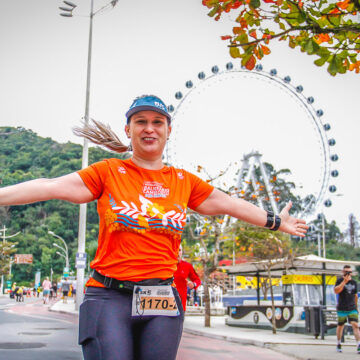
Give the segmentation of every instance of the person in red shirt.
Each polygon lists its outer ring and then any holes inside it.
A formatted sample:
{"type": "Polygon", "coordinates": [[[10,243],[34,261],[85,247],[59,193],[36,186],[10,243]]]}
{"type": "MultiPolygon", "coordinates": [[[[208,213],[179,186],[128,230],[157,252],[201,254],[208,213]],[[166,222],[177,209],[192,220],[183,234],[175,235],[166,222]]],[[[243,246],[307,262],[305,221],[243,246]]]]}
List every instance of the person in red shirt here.
{"type": "Polygon", "coordinates": [[[182,260],[182,247],[180,244],[179,252],[177,269],[174,275],[174,281],[177,289],[180,296],[184,311],[186,311],[187,293],[187,288],[195,289],[201,284],[201,280],[193,267],[189,262],[182,260]],[[192,281],[188,281],[189,278],[192,281]]]}

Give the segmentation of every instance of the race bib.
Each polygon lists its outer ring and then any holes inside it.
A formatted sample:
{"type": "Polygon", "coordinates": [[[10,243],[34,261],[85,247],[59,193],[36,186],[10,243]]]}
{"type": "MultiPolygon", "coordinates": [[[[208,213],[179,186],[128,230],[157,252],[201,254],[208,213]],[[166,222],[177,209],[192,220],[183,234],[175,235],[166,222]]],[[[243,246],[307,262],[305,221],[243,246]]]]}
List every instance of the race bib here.
{"type": "Polygon", "coordinates": [[[142,286],[136,285],[133,292],[132,307],[132,316],[136,317],[141,316],[176,316],[180,315],[172,289],[171,285],[161,286],[142,286]]]}

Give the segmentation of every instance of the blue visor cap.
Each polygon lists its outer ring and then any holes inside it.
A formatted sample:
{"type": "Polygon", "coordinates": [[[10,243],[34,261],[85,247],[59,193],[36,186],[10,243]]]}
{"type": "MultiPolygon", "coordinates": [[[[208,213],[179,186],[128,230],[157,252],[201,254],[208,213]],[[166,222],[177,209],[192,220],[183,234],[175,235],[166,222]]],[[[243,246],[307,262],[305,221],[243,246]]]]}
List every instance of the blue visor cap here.
{"type": "Polygon", "coordinates": [[[128,123],[129,123],[130,117],[134,114],[141,111],[149,110],[154,111],[166,116],[169,123],[170,123],[171,119],[170,113],[169,115],[166,105],[163,102],[163,101],[158,98],[154,96],[145,96],[147,97],[140,98],[135,100],[126,114],[127,122],[128,123]]]}

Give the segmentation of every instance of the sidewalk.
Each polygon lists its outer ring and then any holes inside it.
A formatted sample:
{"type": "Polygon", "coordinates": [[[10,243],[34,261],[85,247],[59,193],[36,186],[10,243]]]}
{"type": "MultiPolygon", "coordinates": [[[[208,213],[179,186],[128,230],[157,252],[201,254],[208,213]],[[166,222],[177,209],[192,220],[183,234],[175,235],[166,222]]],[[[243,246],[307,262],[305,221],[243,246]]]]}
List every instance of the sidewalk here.
{"type": "Polygon", "coordinates": [[[266,347],[301,360],[309,360],[360,359],[360,354],[356,353],[355,339],[352,337],[345,336],[345,343],[342,343],[343,353],[336,353],[336,335],[325,336],[325,340],[317,339],[313,336],[304,334],[298,334],[278,331],[277,334],[273,334],[271,330],[252,329],[229,326],[225,325],[225,316],[211,318],[211,328],[204,328],[204,316],[186,316],[184,324],[184,332],[196,335],[200,335],[212,338],[221,339],[245,345],[251,345],[261,347],[266,347]]]}
{"type": "Polygon", "coordinates": [[[74,299],[70,298],[71,299],[67,299],[67,303],[65,303],[64,305],[63,300],[59,300],[53,305],[49,307],[49,311],[57,312],[62,313],[73,314],[78,315],[78,311],[75,308],[75,303],[74,299]]]}
{"type": "MultiPolygon", "coordinates": [[[[360,354],[356,353],[355,341],[353,337],[344,336],[346,342],[342,345],[343,351],[341,354],[336,352],[336,339],[335,335],[325,336],[325,340],[317,339],[310,335],[282,332],[278,332],[274,335],[271,330],[252,329],[228,326],[224,324],[226,316],[215,316],[211,317],[211,328],[204,328],[204,316],[186,316],[184,324],[184,332],[195,335],[199,335],[233,342],[245,345],[249,345],[261,347],[266,347],[301,360],[328,360],[339,359],[343,360],[360,359],[360,354]]],[[[75,309],[75,304],[73,300],[69,299],[67,304],[63,304],[62,299],[55,304],[48,310],[64,313],[79,314],[75,309]]]]}

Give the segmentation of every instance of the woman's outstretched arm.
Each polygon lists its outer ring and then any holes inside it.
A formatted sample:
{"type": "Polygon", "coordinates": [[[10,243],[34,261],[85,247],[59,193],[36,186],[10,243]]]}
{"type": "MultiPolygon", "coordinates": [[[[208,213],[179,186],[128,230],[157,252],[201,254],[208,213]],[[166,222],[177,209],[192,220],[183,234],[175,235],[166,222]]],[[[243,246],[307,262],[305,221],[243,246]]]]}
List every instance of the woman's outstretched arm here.
{"type": "MultiPolygon", "coordinates": [[[[204,215],[213,215],[226,214],[254,225],[264,227],[267,221],[267,212],[245,200],[231,197],[225,193],[215,188],[208,198],[204,201],[194,210],[204,215]]],[[[281,223],[279,230],[283,232],[302,237],[304,237],[308,227],[304,220],[295,218],[289,215],[289,211],[293,203],[289,202],[280,213],[281,223]]]]}
{"type": "Polygon", "coordinates": [[[74,203],[86,203],[94,200],[94,197],[77,173],[72,173],[67,175],[51,179],[41,178],[6,187],[0,188],[0,206],[13,205],[19,205],[54,199],[64,200],[74,203]]]}

